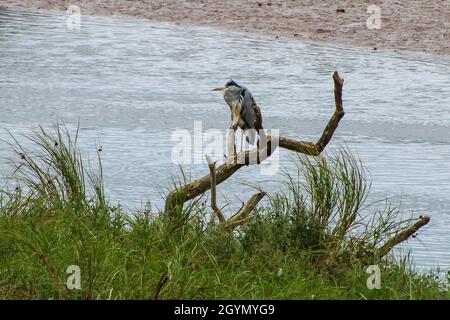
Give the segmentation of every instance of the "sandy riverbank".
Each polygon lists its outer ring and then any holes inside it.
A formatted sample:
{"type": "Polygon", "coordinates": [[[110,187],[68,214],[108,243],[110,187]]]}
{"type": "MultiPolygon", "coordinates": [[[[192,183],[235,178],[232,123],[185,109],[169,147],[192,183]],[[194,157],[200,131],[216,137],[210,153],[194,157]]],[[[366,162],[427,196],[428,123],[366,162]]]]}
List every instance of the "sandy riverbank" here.
{"type": "Polygon", "coordinates": [[[393,49],[422,51],[439,54],[450,54],[450,0],[421,1],[381,0],[376,1],[348,0],[335,1],[327,0],[317,1],[307,0],[232,0],[228,1],[208,0],[149,0],[145,1],[129,0],[82,0],[74,1],[52,0],[2,0],[2,4],[50,10],[65,10],[71,4],[79,5],[82,14],[131,16],[161,21],[169,21],[177,23],[219,27],[231,30],[267,34],[276,37],[290,37],[298,39],[327,42],[333,42],[381,49],[386,48],[393,49]],[[371,14],[366,11],[371,4],[376,4],[380,9],[381,29],[369,29],[366,22],[371,14]]]}

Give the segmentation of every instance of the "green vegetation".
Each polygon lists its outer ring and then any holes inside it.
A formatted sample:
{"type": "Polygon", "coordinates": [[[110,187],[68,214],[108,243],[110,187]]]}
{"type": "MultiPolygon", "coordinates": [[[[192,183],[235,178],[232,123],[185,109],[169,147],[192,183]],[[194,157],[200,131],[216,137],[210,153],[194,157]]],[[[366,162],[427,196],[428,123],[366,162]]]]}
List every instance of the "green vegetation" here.
{"type": "Polygon", "coordinates": [[[193,201],[180,212],[170,216],[147,209],[131,214],[105,201],[100,161],[97,170],[87,170],[77,149],[77,141],[58,126],[54,132],[39,131],[31,138],[36,148],[31,151],[23,150],[17,141],[12,146],[17,154],[11,188],[4,187],[0,197],[0,298],[7,299],[216,299],[449,299],[450,293],[442,291],[432,274],[418,274],[410,268],[407,258],[396,261],[390,255],[381,257],[377,250],[388,239],[412,221],[399,221],[398,212],[388,206],[381,213],[365,205],[368,189],[362,166],[345,149],[330,157],[298,158],[298,176],[286,176],[287,193],[275,195],[260,206],[246,225],[232,233],[209,219],[210,210],[200,201],[193,201]],[[381,289],[368,290],[367,285],[366,265],[377,262],[381,270],[381,289]],[[81,272],[81,290],[68,290],[66,268],[71,265],[79,265],[81,272]]]}

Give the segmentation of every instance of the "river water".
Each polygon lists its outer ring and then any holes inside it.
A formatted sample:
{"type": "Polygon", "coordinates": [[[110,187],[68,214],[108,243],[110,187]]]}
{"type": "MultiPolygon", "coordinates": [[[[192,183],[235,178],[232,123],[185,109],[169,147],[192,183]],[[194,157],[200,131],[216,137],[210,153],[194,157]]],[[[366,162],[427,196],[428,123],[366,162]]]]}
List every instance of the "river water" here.
{"type": "MultiPolygon", "coordinates": [[[[180,177],[179,167],[173,160],[173,151],[180,143],[175,137],[181,132],[193,136],[183,143],[191,146],[191,155],[183,166],[188,175],[198,177],[208,172],[207,166],[201,162],[205,149],[199,148],[195,141],[194,129],[205,132],[214,128],[225,135],[225,129],[229,127],[229,110],[221,96],[210,91],[232,78],[249,87],[261,107],[266,128],[297,139],[313,141],[319,137],[334,109],[331,74],[337,69],[345,79],[344,104],[346,115],[328,147],[328,153],[345,144],[363,160],[372,183],[371,201],[389,197],[394,204],[400,204],[404,214],[431,215],[432,222],[419,232],[419,237],[408,242],[403,248],[411,250],[416,266],[426,268],[438,266],[448,268],[450,259],[450,57],[407,52],[387,52],[289,41],[199,27],[186,27],[135,19],[111,17],[81,17],[80,29],[68,29],[65,13],[39,12],[0,7],[0,139],[11,141],[8,130],[27,146],[29,142],[20,135],[30,133],[40,125],[47,126],[56,121],[63,122],[73,132],[79,121],[81,130],[79,145],[85,155],[94,159],[96,149],[101,145],[106,187],[109,200],[133,211],[149,201],[156,207],[161,207],[163,196],[173,177],[180,177]]],[[[222,203],[245,201],[253,191],[249,184],[273,193],[281,188],[282,169],[295,174],[292,152],[282,150],[279,154],[279,168],[275,175],[255,166],[242,169],[228,181],[218,187],[222,203]]],[[[6,143],[0,143],[0,174],[7,176],[11,171],[3,159],[12,155],[6,143]]]]}

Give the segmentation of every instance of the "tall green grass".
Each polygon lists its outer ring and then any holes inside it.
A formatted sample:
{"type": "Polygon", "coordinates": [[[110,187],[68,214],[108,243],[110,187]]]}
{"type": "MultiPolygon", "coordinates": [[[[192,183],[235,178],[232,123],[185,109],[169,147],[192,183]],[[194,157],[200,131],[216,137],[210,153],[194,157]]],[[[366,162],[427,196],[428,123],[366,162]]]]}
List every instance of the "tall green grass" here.
{"type": "Polygon", "coordinates": [[[413,219],[402,219],[398,209],[390,205],[388,201],[384,200],[384,206],[379,207],[383,202],[367,203],[370,187],[362,163],[354,158],[348,149],[343,148],[331,156],[313,158],[305,156],[297,156],[297,175],[286,173],[285,182],[288,192],[277,194],[271,198],[268,205],[260,209],[251,226],[245,233],[245,245],[250,246],[258,246],[261,242],[268,241],[284,251],[288,249],[307,253],[319,267],[336,264],[352,264],[364,261],[365,264],[378,263],[381,257],[376,250],[388,239],[411,224],[413,219]]]}
{"type": "Polygon", "coordinates": [[[30,137],[34,147],[30,152],[14,140],[11,145],[15,153],[10,188],[4,187],[0,197],[0,299],[11,299],[256,299],[449,299],[449,293],[441,290],[433,274],[419,274],[412,269],[407,259],[396,260],[391,256],[380,259],[375,253],[386,238],[398,231],[407,221],[401,221],[397,211],[388,207],[380,212],[366,204],[369,189],[362,165],[345,149],[331,156],[315,158],[298,157],[298,175],[286,176],[287,192],[274,195],[256,210],[248,223],[233,234],[210,221],[210,210],[198,201],[193,201],[176,215],[167,215],[147,208],[131,213],[110,204],[105,199],[100,158],[96,165],[85,166],[77,147],[78,130],[73,137],[66,129],[56,126],[53,131],[40,130],[30,137]],[[381,269],[381,289],[369,290],[365,284],[369,275],[364,271],[368,262],[378,263],[381,269]],[[81,289],[68,290],[66,268],[75,264],[81,269],[81,289]]]}

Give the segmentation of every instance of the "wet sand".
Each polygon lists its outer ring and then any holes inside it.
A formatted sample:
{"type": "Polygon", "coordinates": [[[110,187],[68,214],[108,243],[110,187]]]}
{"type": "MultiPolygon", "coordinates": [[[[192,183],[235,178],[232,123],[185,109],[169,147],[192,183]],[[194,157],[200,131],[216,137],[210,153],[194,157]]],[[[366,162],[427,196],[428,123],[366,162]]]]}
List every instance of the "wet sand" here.
{"type": "Polygon", "coordinates": [[[66,1],[58,0],[3,0],[0,4],[48,10],[66,10],[71,3],[80,6],[82,15],[115,15],[136,17],[159,21],[168,21],[180,24],[219,27],[223,29],[256,33],[270,35],[274,37],[285,37],[311,41],[330,42],[381,49],[411,50],[450,55],[450,0],[420,1],[385,0],[372,1],[352,0],[331,1],[327,0],[318,1],[306,0],[223,0],[149,0],[145,1],[129,0],[91,0],[66,1]],[[368,29],[367,22],[372,13],[367,13],[368,7],[375,3],[380,9],[380,29],[368,29]]]}

